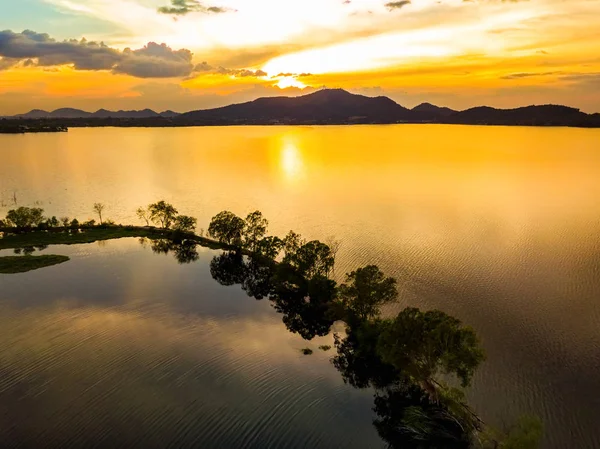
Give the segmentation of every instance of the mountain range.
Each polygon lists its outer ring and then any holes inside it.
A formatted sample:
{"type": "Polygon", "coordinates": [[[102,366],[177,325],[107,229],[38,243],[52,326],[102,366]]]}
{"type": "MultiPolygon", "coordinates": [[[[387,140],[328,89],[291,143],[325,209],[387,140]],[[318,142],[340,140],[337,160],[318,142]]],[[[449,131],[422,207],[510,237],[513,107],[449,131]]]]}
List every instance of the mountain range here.
{"type": "Polygon", "coordinates": [[[45,110],[35,109],[27,113],[4,118],[21,119],[48,119],[52,118],[57,119],[66,118],[70,119],[75,118],[149,118],[160,117],[171,118],[180,115],[170,110],[158,113],[150,109],[125,111],[124,110],[112,111],[101,109],[94,113],[72,108],[61,108],[50,112],[45,110]]]}
{"type": "Polygon", "coordinates": [[[600,114],[586,114],[575,108],[557,105],[528,106],[514,109],[499,109],[483,106],[460,111],[425,103],[409,109],[384,96],[370,97],[350,93],[341,89],[323,89],[307,95],[296,97],[273,97],[259,98],[253,101],[212,109],[191,111],[181,114],[171,111],[158,112],[148,109],[137,111],[109,111],[102,109],[93,113],[76,109],[64,108],[49,112],[36,109],[25,114],[5,118],[25,121],[35,119],[71,127],[84,126],[190,126],[213,125],[324,124],[371,124],[416,123],[480,124],[489,125],[558,126],[600,127],[600,114]]]}

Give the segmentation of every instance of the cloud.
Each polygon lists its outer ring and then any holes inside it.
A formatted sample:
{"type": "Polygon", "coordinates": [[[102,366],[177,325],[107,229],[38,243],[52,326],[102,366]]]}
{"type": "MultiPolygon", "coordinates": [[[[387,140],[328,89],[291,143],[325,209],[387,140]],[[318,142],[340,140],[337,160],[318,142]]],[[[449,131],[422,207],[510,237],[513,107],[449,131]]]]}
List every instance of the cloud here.
{"type": "Polygon", "coordinates": [[[158,12],[162,14],[181,16],[194,12],[218,14],[232,11],[228,8],[217,6],[207,6],[197,0],[171,0],[171,6],[158,7],[158,12]]]}
{"type": "Polygon", "coordinates": [[[116,73],[123,73],[142,78],[157,78],[180,77],[189,75],[193,69],[192,58],[193,54],[188,49],[173,50],[165,44],[157,44],[152,42],[143,48],[138,50],[125,49],[123,52],[123,60],[112,69],[116,73]]]}
{"type": "Polygon", "coordinates": [[[401,0],[399,1],[395,1],[386,3],[385,6],[387,8],[391,11],[396,9],[400,9],[406,6],[411,4],[411,0],[401,0]]]}
{"type": "Polygon", "coordinates": [[[65,65],[72,65],[75,70],[105,70],[141,78],[163,78],[188,76],[194,68],[192,61],[193,54],[188,49],[173,50],[165,44],[149,43],[143,48],[135,50],[127,48],[121,52],[102,43],[90,42],[84,39],[80,40],[67,40],[60,42],[53,39],[47,34],[38,33],[28,30],[18,33],[7,30],[0,32],[0,54],[2,61],[0,68],[8,68],[24,60],[26,66],[36,65],[42,67],[65,65]]]}
{"type": "Polygon", "coordinates": [[[203,61],[195,66],[194,68],[194,72],[206,72],[211,71],[215,68],[209,64],[205,61],[203,61]]]}
{"type": "Polygon", "coordinates": [[[264,77],[269,75],[261,70],[237,69],[230,69],[222,67],[217,67],[214,72],[216,73],[224,75],[229,75],[237,77],[264,77]]]}
{"type": "Polygon", "coordinates": [[[555,71],[553,72],[528,72],[514,73],[502,76],[501,79],[509,80],[526,78],[533,77],[560,75],[565,72],[555,71]]]}

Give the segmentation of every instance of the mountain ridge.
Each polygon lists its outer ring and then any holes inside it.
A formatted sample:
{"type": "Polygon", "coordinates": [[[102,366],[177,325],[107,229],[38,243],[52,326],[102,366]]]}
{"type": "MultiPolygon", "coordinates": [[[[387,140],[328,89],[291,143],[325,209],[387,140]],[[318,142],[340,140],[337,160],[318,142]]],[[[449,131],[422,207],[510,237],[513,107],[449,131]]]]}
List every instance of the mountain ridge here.
{"type": "Polygon", "coordinates": [[[479,106],[460,111],[425,103],[409,109],[384,96],[371,97],[351,93],[341,89],[322,89],[309,94],[295,97],[263,97],[250,101],[209,109],[200,109],[179,114],[170,110],[158,113],[150,109],[126,111],[109,111],[101,109],[93,113],[71,108],[62,108],[50,112],[38,109],[3,119],[38,120],[51,120],[63,126],[168,126],[306,124],[312,125],[345,124],[437,123],[483,125],[563,126],[600,127],[600,114],[587,114],[576,108],[559,105],[533,105],[508,109],[500,109],[487,106],[479,106]]]}

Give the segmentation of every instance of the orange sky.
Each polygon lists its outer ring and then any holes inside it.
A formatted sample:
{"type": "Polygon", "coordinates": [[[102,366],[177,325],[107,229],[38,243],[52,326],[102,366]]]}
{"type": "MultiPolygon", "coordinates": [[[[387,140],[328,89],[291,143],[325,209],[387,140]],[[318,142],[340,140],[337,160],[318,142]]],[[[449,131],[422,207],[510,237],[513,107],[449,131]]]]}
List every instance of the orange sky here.
{"type": "Polygon", "coordinates": [[[560,103],[580,108],[587,112],[600,112],[600,0],[545,0],[513,1],[491,0],[421,0],[390,2],[375,0],[307,0],[295,3],[281,0],[225,0],[206,3],[190,0],[140,0],[31,0],[7,7],[7,16],[0,21],[0,58],[0,115],[21,113],[33,108],[49,109],[73,107],[89,110],[154,108],[181,111],[219,106],[267,95],[298,95],[323,87],[339,87],[369,95],[386,95],[409,108],[424,101],[459,109],[484,104],[499,107],[512,107],[528,104],[560,103]],[[90,46],[89,41],[105,42],[106,47],[90,46]],[[147,46],[149,42],[166,43],[165,47],[147,46]],[[21,34],[25,28],[37,33],[21,34]]]}

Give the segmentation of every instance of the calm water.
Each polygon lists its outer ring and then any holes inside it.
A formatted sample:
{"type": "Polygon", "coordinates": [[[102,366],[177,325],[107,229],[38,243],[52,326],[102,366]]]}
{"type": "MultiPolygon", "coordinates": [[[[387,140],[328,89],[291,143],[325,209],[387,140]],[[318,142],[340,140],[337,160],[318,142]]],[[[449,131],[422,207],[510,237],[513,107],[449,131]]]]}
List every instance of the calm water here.
{"type": "MultiPolygon", "coordinates": [[[[259,208],[271,221],[271,232],[282,235],[292,228],[310,238],[342,240],[337,275],[371,262],[400,280],[400,305],[443,309],[473,326],[481,336],[489,358],[476,377],[471,393],[472,404],[486,419],[499,425],[522,413],[538,413],[546,422],[544,448],[599,447],[600,361],[600,130],[406,125],[402,126],[145,129],[75,129],[66,134],[0,136],[0,216],[12,206],[14,195],[19,205],[40,205],[49,214],[92,218],[91,205],[97,201],[107,204],[107,215],[120,222],[135,222],[135,208],[161,198],[174,203],[182,213],[199,217],[199,227],[207,227],[209,218],[225,208],[242,215],[259,208]]],[[[198,438],[217,447],[233,447],[252,440],[250,447],[377,447],[381,444],[371,424],[372,395],[345,387],[323,352],[306,358],[297,351],[308,344],[288,332],[267,302],[251,300],[237,287],[223,288],[209,277],[209,252],[193,265],[179,266],[172,258],[154,255],[134,240],[50,250],[74,256],[68,264],[21,275],[0,276],[0,429],[16,438],[37,434],[48,439],[87,437],[141,439],[136,429],[144,429],[145,448],[170,442],[193,445],[198,438]]]]}

